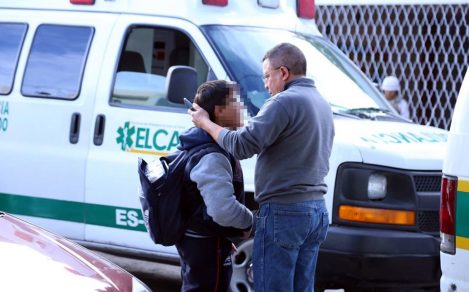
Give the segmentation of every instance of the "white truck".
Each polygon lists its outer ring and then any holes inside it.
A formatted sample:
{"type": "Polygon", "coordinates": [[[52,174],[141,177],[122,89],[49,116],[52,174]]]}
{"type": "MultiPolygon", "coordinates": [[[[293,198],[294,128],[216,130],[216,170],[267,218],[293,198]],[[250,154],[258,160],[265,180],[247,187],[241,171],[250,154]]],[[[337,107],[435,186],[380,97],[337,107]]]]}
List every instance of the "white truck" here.
{"type": "Polygon", "coordinates": [[[440,286],[441,291],[469,291],[469,276],[468,272],[469,268],[469,158],[466,154],[469,143],[469,71],[467,71],[458,96],[449,134],[446,154],[444,158],[440,213],[441,215],[440,227],[441,241],[441,266],[442,274],[440,286]]]}
{"type": "MultiPolygon", "coordinates": [[[[182,101],[183,97],[193,96],[198,85],[209,79],[224,79],[238,82],[248,116],[255,115],[268,95],[262,81],[261,60],[266,51],[280,42],[289,42],[301,48],[308,60],[307,75],[314,80],[319,91],[329,102],[334,112],[336,133],[327,181],[329,188],[326,198],[331,223],[327,239],[321,248],[317,270],[317,287],[435,287],[439,280],[439,199],[442,158],[447,137],[446,131],[414,124],[400,118],[370,81],[333,45],[319,34],[314,21],[314,1],[309,0],[44,0],[0,0],[0,210],[16,214],[96,250],[119,257],[119,263],[131,271],[150,271],[155,263],[179,264],[176,248],[154,245],[146,232],[137,195],[137,157],[152,158],[174,151],[179,142],[179,134],[192,125],[182,101]]],[[[252,240],[240,243],[238,253],[234,255],[233,289],[252,290],[251,262],[252,240]]],[[[253,178],[255,158],[242,162],[249,207],[255,210],[253,178]]]]}

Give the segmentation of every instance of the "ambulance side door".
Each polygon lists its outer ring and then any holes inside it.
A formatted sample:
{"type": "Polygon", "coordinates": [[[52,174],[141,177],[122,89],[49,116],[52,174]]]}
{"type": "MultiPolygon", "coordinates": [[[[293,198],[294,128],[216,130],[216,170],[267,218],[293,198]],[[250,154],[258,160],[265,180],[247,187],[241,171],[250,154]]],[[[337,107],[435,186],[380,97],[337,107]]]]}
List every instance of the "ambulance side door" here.
{"type": "Polygon", "coordinates": [[[167,74],[170,67],[177,65],[191,66],[197,70],[197,81],[198,85],[206,81],[208,76],[222,78],[226,76],[212,49],[198,28],[191,23],[180,19],[132,15],[121,15],[110,37],[110,42],[103,60],[94,116],[94,136],[91,142],[87,166],[86,185],[86,204],[92,206],[93,212],[87,214],[86,241],[151,250],[156,248],[174,253],[174,249],[154,245],[146,231],[141,213],[137,190],[139,183],[137,168],[138,157],[151,160],[174,151],[179,143],[179,134],[190,127],[192,123],[183,104],[175,103],[168,99],[166,88],[167,74]]]}

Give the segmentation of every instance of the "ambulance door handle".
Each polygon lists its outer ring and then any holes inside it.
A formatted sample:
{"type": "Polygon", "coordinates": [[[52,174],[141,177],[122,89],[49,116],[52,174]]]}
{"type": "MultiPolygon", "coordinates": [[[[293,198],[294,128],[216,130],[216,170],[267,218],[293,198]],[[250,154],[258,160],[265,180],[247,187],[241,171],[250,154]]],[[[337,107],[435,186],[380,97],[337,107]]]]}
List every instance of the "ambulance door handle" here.
{"type": "Polygon", "coordinates": [[[102,145],[104,137],[105,125],[105,115],[101,114],[97,115],[95,123],[94,136],[93,141],[96,146],[98,146],[102,145]]]}
{"type": "Polygon", "coordinates": [[[69,140],[71,144],[77,144],[79,140],[80,128],[81,117],[80,113],[73,113],[71,119],[70,127],[69,140]]]}

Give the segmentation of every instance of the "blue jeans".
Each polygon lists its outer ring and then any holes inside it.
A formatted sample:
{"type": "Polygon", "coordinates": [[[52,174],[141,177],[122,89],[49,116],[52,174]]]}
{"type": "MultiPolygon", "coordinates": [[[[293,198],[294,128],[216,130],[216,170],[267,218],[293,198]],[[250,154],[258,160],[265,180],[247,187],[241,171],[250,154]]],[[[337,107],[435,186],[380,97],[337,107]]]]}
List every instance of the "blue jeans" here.
{"type": "Polygon", "coordinates": [[[319,248],[320,244],[325,240],[329,223],[327,210],[323,199],[298,203],[289,204],[265,203],[260,207],[256,223],[256,230],[254,239],[253,256],[254,288],[256,292],[270,291],[314,291],[314,277],[319,248]]]}

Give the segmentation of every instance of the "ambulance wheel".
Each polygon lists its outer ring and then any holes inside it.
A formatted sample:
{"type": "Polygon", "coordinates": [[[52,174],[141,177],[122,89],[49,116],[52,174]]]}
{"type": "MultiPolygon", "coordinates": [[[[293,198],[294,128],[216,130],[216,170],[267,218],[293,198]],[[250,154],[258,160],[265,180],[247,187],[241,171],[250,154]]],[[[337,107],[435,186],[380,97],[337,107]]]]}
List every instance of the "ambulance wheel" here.
{"type": "Polygon", "coordinates": [[[253,284],[252,251],[253,253],[253,240],[252,238],[243,242],[237,247],[237,251],[233,254],[232,258],[232,262],[233,272],[231,281],[230,285],[231,291],[236,292],[250,292],[254,291],[253,284]]]}

